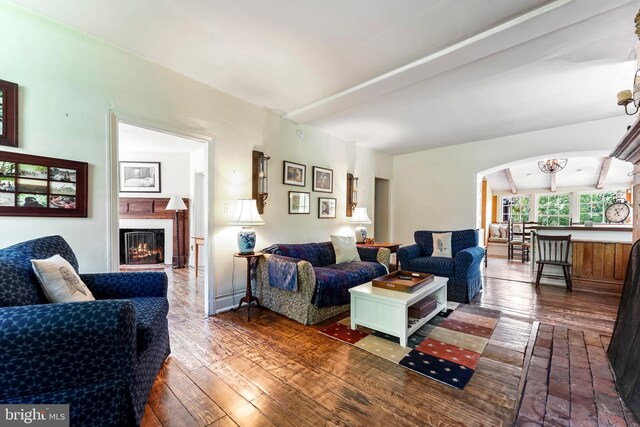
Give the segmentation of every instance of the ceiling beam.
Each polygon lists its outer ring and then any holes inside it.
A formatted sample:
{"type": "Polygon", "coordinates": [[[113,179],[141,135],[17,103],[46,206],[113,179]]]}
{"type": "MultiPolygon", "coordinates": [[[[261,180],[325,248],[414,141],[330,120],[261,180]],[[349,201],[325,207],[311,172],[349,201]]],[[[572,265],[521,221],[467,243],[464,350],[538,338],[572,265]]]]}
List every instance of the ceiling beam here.
{"type": "Polygon", "coordinates": [[[605,2],[598,0],[552,0],[546,4],[484,31],[441,49],[415,61],[350,87],[307,105],[285,113],[283,118],[298,123],[308,123],[339,111],[343,111],[372,99],[392,93],[402,88],[522,44],[552,32],[586,20],[615,8],[631,2],[630,0],[609,0],[605,2]],[[561,12],[553,13],[557,9],[565,9],[561,12]]]}
{"type": "Polygon", "coordinates": [[[602,189],[606,180],[609,170],[612,158],[610,157],[604,157],[603,160],[600,171],[597,181],[596,185],[596,189],[602,189]]]}
{"type": "Polygon", "coordinates": [[[551,173],[550,175],[551,179],[550,190],[551,192],[555,192],[556,191],[557,181],[557,173],[551,173]]]}
{"type": "Polygon", "coordinates": [[[506,168],[508,169],[505,169],[505,172],[513,194],[517,194],[517,190],[518,191],[513,178],[510,168],[506,168]]]}

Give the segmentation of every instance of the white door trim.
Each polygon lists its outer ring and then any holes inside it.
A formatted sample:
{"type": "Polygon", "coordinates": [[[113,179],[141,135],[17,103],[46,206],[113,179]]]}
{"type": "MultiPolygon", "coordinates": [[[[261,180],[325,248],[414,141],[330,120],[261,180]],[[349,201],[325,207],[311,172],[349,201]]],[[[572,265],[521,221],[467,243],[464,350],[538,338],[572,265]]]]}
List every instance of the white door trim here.
{"type": "Polygon", "coordinates": [[[205,218],[204,225],[206,262],[204,264],[204,279],[205,293],[204,310],[207,315],[215,315],[215,289],[213,265],[215,244],[214,237],[215,212],[212,208],[214,199],[214,179],[215,135],[195,131],[164,123],[160,123],[133,115],[126,112],[110,109],[107,118],[107,159],[108,163],[107,172],[107,231],[108,237],[107,246],[108,250],[107,259],[110,271],[118,271],[119,265],[118,243],[119,213],[118,168],[118,126],[120,122],[193,140],[207,144],[205,152],[205,165],[204,212],[205,218]]]}

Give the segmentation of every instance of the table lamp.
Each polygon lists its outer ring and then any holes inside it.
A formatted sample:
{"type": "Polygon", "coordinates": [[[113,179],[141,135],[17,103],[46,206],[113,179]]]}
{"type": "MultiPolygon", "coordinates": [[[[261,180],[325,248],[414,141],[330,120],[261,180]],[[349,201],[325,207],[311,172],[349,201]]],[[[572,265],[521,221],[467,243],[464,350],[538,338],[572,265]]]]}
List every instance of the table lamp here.
{"type": "Polygon", "coordinates": [[[363,243],[367,236],[367,229],[362,224],[371,224],[372,222],[368,216],[367,212],[365,207],[356,207],[353,212],[350,222],[360,224],[359,226],[355,228],[355,237],[357,243],[363,243]]]}
{"type": "Polygon", "coordinates": [[[175,210],[175,225],[176,241],[177,253],[176,262],[174,266],[176,268],[183,268],[180,246],[179,229],[179,211],[187,210],[187,207],[182,199],[178,196],[172,196],[165,209],[166,210],[175,210]]]}
{"type": "Polygon", "coordinates": [[[244,227],[238,232],[237,238],[239,253],[242,254],[253,254],[256,243],[256,232],[250,227],[255,226],[264,225],[265,221],[260,216],[257,209],[256,199],[240,199],[238,202],[235,213],[229,223],[229,225],[240,226],[244,227]]]}

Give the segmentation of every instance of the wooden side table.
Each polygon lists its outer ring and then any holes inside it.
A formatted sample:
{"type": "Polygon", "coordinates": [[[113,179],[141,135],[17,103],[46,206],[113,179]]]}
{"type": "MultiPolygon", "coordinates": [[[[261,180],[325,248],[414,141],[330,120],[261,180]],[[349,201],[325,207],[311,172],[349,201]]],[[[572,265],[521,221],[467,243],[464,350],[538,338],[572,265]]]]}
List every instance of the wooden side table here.
{"type": "MultiPolygon", "coordinates": [[[[396,253],[399,248],[400,248],[401,244],[396,243],[384,242],[376,242],[367,244],[365,243],[358,244],[355,246],[360,247],[385,248],[389,249],[392,254],[396,253]]],[[[399,261],[396,255],[395,271],[399,270],[399,261]]]]}
{"type": "Polygon", "coordinates": [[[255,263],[259,257],[264,254],[261,252],[255,252],[252,254],[245,254],[235,253],[233,256],[236,258],[245,258],[247,261],[247,274],[246,295],[240,299],[239,306],[235,309],[237,310],[241,308],[242,304],[246,302],[248,307],[248,320],[250,320],[250,310],[251,304],[254,300],[257,306],[260,307],[259,299],[252,294],[251,281],[251,272],[253,268],[255,263]]]}
{"type": "Polygon", "coordinates": [[[194,239],[195,259],[195,275],[196,279],[198,276],[198,271],[199,264],[198,266],[199,258],[199,246],[201,246],[204,248],[205,243],[205,239],[202,237],[191,237],[194,239]]]}

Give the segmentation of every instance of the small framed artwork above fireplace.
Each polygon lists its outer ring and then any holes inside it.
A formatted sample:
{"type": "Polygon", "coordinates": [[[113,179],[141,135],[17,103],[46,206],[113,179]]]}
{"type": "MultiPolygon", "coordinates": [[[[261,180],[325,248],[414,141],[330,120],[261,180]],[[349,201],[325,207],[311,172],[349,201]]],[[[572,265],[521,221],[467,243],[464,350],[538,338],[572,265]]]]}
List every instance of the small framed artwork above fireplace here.
{"type": "Polygon", "coordinates": [[[119,193],[161,193],[161,166],[159,162],[137,162],[121,161],[119,164],[119,193]]]}

